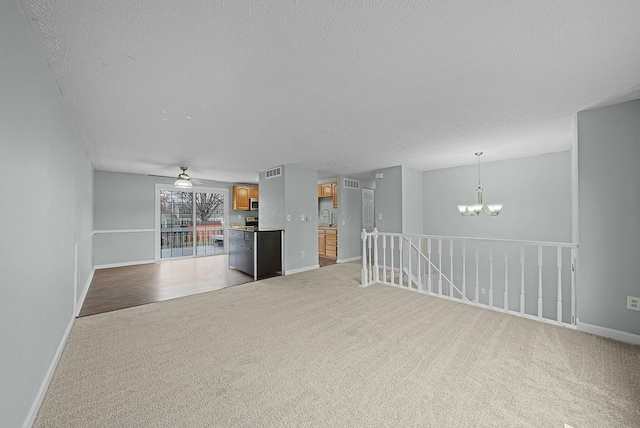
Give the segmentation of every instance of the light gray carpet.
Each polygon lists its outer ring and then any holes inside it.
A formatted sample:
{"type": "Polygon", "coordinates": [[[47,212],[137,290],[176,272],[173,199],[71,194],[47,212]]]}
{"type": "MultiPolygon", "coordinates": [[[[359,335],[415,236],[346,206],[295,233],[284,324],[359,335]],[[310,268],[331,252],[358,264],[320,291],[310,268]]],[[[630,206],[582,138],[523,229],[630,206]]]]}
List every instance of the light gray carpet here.
{"type": "Polygon", "coordinates": [[[640,348],[568,329],[523,319],[386,286],[359,287],[360,265],[349,263],[188,297],[77,319],[36,421],[35,427],[508,427],[563,427],[564,422],[575,427],[640,427],[640,348]]]}

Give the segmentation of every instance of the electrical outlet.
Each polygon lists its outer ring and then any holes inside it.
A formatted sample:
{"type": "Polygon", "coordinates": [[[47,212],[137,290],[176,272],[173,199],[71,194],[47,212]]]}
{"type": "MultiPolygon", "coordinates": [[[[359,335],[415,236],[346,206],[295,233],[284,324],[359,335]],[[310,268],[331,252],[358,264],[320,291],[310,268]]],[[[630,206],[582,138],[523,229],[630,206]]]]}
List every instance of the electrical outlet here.
{"type": "Polygon", "coordinates": [[[242,219],[242,215],[240,214],[238,214],[238,218],[239,220],[242,219]]]}
{"type": "Polygon", "coordinates": [[[636,310],[636,311],[640,311],[640,299],[639,297],[627,296],[627,309],[636,310]]]}
{"type": "Polygon", "coordinates": [[[305,251],[301,251],[301,257],[304,258],[305,256],[305,251]]]}
{"type": "Polygon", "coordinates": [[[484,295],[486,294],[486,290],[485,288],[481,288],[481,294],[484,295]]]}
{"type": "Polygon", "coordinates": [[[301,216],[301,221],[305,221],[305,216],[303,213],[301,216]]]}
{"type": "Polygon", "coordinates": [[[286,219],[287,221],[291,221],[291,216],[288,214],[287,213],[286,219]]]}
{"type": "Polygon", "coordinates": [[[378,218],[378,220],[382,220],[383,217],[381,213],[379,213],[378,218]]]}
{"type": "Polygon", "coordinates": [[[345,220],[342,220],[342,224],[343,226],[347,224],[346,223],[345,220]]]}

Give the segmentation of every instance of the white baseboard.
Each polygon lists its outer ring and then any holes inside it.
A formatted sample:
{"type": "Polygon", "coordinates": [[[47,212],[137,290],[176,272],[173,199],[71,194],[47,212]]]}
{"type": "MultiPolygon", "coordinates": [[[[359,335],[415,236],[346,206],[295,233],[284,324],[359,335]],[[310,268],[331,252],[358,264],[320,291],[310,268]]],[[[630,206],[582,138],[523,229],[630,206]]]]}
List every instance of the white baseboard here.
{"type": "Polygon", "coordinates": [[[336,260],[336,263],[346,263],[355,261],[363,259],[362,258],[362,256],[357,256],[359,257],[355,257],[344,259],[340,259],[336,260]]]}
{"type": "Polygon", "coordinates": [[[611,329],[604,327],[583,323],[578,320],[577,323],[577,330],[605,337],[636,345],[640,345],[640,335],[635,334],[617,330],[611,329]]]}
{"type": "Polygon", "coordinates": [[[67,341],[75,320],[75,316],[72,316],[70,321],[55,353],[36,397],[31,407],[26,419],[23,424],[23,428],[30,428],[33,424],[51,381],[54,373],[67,341]]]}
{"type": "Polygon", "coordinates": [[[306,267],[289,270],[285,270],[284,275],[288,275],[292,274],[299,273],[311,270],[317,269],[320,267],[319,264],[314,265],[308,266],[306,267]]]}
{"type": "Polygon", "coordinates": [[[126,262],[109,264],[99,265],[95,265],[94,269],[101,269],[117,267],[133,266],[136,265],[147,264],[156,263],[156,260],[144,260],[142,261],[126,262]]]}
{"type": "Polygon", "coordinates": [[[83,305],[85,300],[96,269],[95,266],[91,271],[89,276],[85,284],[82,294],[76,304],[74,312],[74,316],[78,316],[81,309],[83,305]]]}

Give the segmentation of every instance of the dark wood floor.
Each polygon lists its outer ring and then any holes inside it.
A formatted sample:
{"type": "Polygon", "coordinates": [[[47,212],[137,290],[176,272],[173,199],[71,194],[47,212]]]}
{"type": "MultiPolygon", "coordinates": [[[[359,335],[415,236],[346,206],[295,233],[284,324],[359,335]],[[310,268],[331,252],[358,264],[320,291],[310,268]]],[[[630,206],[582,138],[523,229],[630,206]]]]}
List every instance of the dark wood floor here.
{"type": "Polygon", "coordinates": [[[194,258],[131,266],[110,268],[96,270],[79,316],[86,316],[194,294],[246,283],[254,281],[252,277],[237,270],[228,268],[226,255],[194,258]]]}
{"type": "MultiPolygon", "coordinates": [[[[228,268],[226,255],[212,256],[122,267],[109,268],[96,270],[82,308],[79,317],[97,314],[185,296],[251,282],[254,278],[237,270],[228,268]]],[[[335,259],[319,257],[320,268],[337,263],[335,259]]]]}
{"type": "Polygon", "coordinates": [[[319,257],[319,266],[322,267],[331,265],[336,264],[336,259],[329,258],[323,257],[319,257]]]}

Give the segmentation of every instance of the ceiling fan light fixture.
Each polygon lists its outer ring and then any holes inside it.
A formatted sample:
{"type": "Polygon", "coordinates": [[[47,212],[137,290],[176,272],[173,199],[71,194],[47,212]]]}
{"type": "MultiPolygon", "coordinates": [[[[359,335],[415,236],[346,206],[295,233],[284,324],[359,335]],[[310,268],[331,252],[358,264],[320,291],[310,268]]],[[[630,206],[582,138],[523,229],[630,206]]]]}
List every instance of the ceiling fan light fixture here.
{"type": "Polygon", "coordinates": [[[186,173],[187,167],[180,167],[182,171],[178,176],[177,180],[174,182],[174,186],[180,188],[191,188],[192,186],[192,182],[191,184],[190,178],[186,173]]]}

